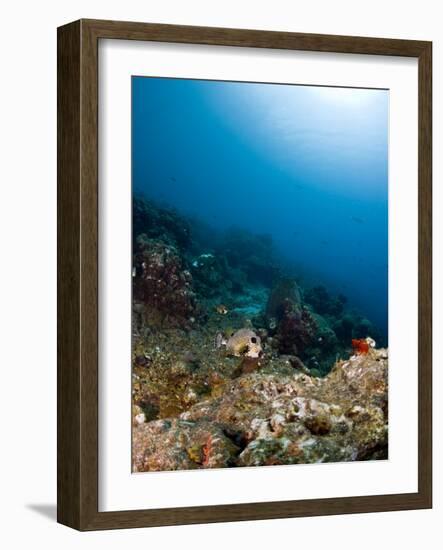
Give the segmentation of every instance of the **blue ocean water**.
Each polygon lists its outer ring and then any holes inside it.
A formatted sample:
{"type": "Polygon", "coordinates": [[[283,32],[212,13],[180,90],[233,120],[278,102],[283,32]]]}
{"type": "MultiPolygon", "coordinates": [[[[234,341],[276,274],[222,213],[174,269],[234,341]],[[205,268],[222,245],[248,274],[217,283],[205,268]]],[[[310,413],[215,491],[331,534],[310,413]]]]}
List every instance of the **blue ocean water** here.
{"type": "Polygon", "coordinates": [[[375,324],[387,338],[388,308],[388,91],[291,85],[132,77],[132,123],[133,187],[134,193],[142,193],[162,204],[172,206],[184,214],[198,218],[218,230],[225,230],[232,226],[242,227],[256,233],[269,233],[280,253],[308,285],[323,283],[330,291],[345,294],[349,303],[375,324]]]}

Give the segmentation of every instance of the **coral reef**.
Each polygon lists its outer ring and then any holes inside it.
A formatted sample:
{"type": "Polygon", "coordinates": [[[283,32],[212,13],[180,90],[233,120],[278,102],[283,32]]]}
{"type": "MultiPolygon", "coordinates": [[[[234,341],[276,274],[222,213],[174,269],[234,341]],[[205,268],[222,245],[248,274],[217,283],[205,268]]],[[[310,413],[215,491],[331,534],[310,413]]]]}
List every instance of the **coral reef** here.
{"type": "Polygon", "coordinates": [[[134,471],[166,470],[222,467],[227,466],[256,466],[387,458],[387,350],[372,350],[366,355],[356,355],[345,361],[338,361],[326,377],[318,378],[302,373],[287,375],[282,372],[267,373],[260,371],[227,381],[223,392],[218,392],[195,404],[176,418],[157,420],[146,423],[135,422],[133,464],[134,471]]]}
{"type": "Polygon", "coordinates": [[[234,229],[222,234],[209,230],[197,220],[186,219],[178,213],[140,197],[134,199],[133,268],[132,423],[133,435],[133,470],[140,471],[229,467],[387,458],[387,350],[375,348],[375,341],[384,343],[370,321],[349,307],[344,296],[333,296],[322,286],[307,288],[278,260],[270,237],[234,229]]]}
{"type": "Polygon", "coordinates": [[[294,279],[285,278],[278,281],[270,294],[265,313],[269,329],[274,338],[275,345],[280,353],[296,355],[309,366],[326,373],[330,368],[338,351],[337,346],[338,341],[333,330],[322,316],[312,311],[302,298],[302,293],[294,279]]]}
{"type": "Polygon", "coordinates": [[[133,472],[175,470],[205,468],[220,468],[234,465],[239,449],[220,427],[204,421],[196,423],[180,419],[159,420],[136,427],[134,433],[133,458],[133,472]]]}
{"type": "Polygon", "coordinates": [[[345,305],[348,299],[344,295],[340,294],[337,296],[331,296],[323,285],[319,285],[310,289],[305,292],[305,299],[313,308],[316,312],[322,315],[325,314],[331,315],[336,317],[342,314],[345,305]]]}
{"type": "Polygon", "coordinates": [[[200,295],[207,298],[218,296],[225,284],[227,271],[226,265],[222,263],[222,259],[208,252],[199,255],[191,261],[191,271],[195,284],[195,288],[200,295]]]}
{"type": "Polygon", "coordinates": [[[241,270],[246,276],[249,282],[263,284],[267,286],[271,285],[280,272],[279,268],[274,257],[273,243],[271,235],[255,235],[243,229],[233,228],[226,233],[219,248],[223,253],[228,263],[232,268],[241,270]]]}
{"type": "Polygon", "coordinates": [[[173,245],[167,244],[161,240],[148,238],[146,234],[142,234],[137,237],[134,258],[134,277],[133,290],[134,310],[139,314],[144,325],[151,326],[161,325],[166,326],[172,326],[179,325],[186,326],[193,322],[198,314],[198,307],[193,289],[193,282],[191,272],[183,268],[183,264],[177,250],[173,245]]]}
{"type": "Polygon", "coordinates": [[[191,243],[191,230],[190,225],[187,220],[172,209],[161,208],[157,205],[143,197],[135,196],[133,200],[133,234],[135,238],[140,234],[144,234],[150,238],[161,238],[163,241],[181,248],[189,247],[191,243]]]}
{"type": "Polygon", "coordinates": [[[278,322],[289,315],[293,315],[300,320],[302,311],[301,293],[295,280],[288,278],[281,278],[271,290],[267,304],[265,314],[269,322],[273,319],[278,322]]]}

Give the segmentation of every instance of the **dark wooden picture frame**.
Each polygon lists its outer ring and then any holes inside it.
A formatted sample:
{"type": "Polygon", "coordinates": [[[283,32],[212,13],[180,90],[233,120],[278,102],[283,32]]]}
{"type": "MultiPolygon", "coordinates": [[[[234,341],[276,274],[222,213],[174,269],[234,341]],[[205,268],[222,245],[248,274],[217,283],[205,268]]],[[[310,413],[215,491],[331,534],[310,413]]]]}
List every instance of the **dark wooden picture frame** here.
{"type": "Polygon", "coordinates": [[[431,365],[432,343],[432,172],[432,42],[323,35],[90,20],[80,20],[58,28],[58,522],[80,530],[92,530],[339,514],[430,508],[432,504],[432,378],[431,365]],[[418,493],[287,501],[109,512],[98,512],[98,184],[98,44],[100,39],[117,39],[343,53],[401,56],[418,58],[419,112],[418,129],[419,287],[418,428],[418,493]]]}

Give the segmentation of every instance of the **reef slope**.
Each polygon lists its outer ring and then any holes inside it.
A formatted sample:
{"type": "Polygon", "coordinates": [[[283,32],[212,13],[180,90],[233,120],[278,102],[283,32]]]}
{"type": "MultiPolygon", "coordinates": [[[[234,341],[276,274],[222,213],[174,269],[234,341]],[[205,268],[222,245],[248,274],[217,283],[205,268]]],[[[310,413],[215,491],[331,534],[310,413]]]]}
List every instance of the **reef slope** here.
{"type": "Polygon", "coordinates": [[[383,348],[386,342],[368,319],[353,308],[344,295],[333,295],[322,285],[312,286],[296,276],[296,268],[288,263],[274,246],[271,236],[236,228],[216,231],[201,222],[140,197],[133,200],[133,263],[132,368],[133,468],[135,472],[148,471],[381,459],[387,458],[387,384],[388,354],[387,349],[375,349],[375,340],[383,348]]]}
{"type": "Polygon", "coordinates": [[[354,355],[347,360],[336,362],[330,373],[324,378],[312,376],[304,372],[277,366],[273,370],[265,369],[231,378],[222,379],[194,404],[179,414],[146,422],[146,415],[139,406],[134,407],[133,424],[133,472],[187,469],[276,465],[379,459],[388,457],[388,355],[386,349],[371,349],[368,354],[354,355]]]}

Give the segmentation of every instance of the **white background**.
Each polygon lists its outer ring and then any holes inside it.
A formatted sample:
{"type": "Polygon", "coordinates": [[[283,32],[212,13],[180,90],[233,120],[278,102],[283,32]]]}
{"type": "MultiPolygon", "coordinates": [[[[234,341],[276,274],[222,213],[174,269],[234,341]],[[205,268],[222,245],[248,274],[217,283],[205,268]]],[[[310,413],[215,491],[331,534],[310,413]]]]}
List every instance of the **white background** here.
{"type": "Polygon", "coordinates": [[[441,386],[443,381],[441,369],[442,337],[441,284],[435,288],[434,386],[435,400],[434,446],[435,450],[435,510],[393,513],[239,523],[80,534],[54,523],[55,489],[55,457],[56,285],[56,194],[56,26],[80,17],[89,17],[309,32],[409,38],[434,40],[434,129],[435,281],[443,279],[442,261],[443,207],[441,152],[443,148],[441,99],[443,95],[441,15],[438,1],[373,1],[364,3],[344,0],[302,2],[277,0],[263,5],[257,1],[159,1],[153,2],[81,0],[71,4],[42,0],[38,3],[17,1],[2,10],[4,24],[1,32],[2,80],[0,90],[1,173],[0,232],[2,258],[0,294],[1,406],[1,540],[7,548],[20,548],[26,545],[39,548],[96,548],[100,543],[109,549],[143,545],[161,549],[170,547],[193,548],[200,546],[215,548],[252,546],[267,549],[277,543],[315,548],[365,549],[399,547],[404,549],[437,548],[441,541],[441,523],[443,516],[441,464],[443,445],[441,386]]]}

